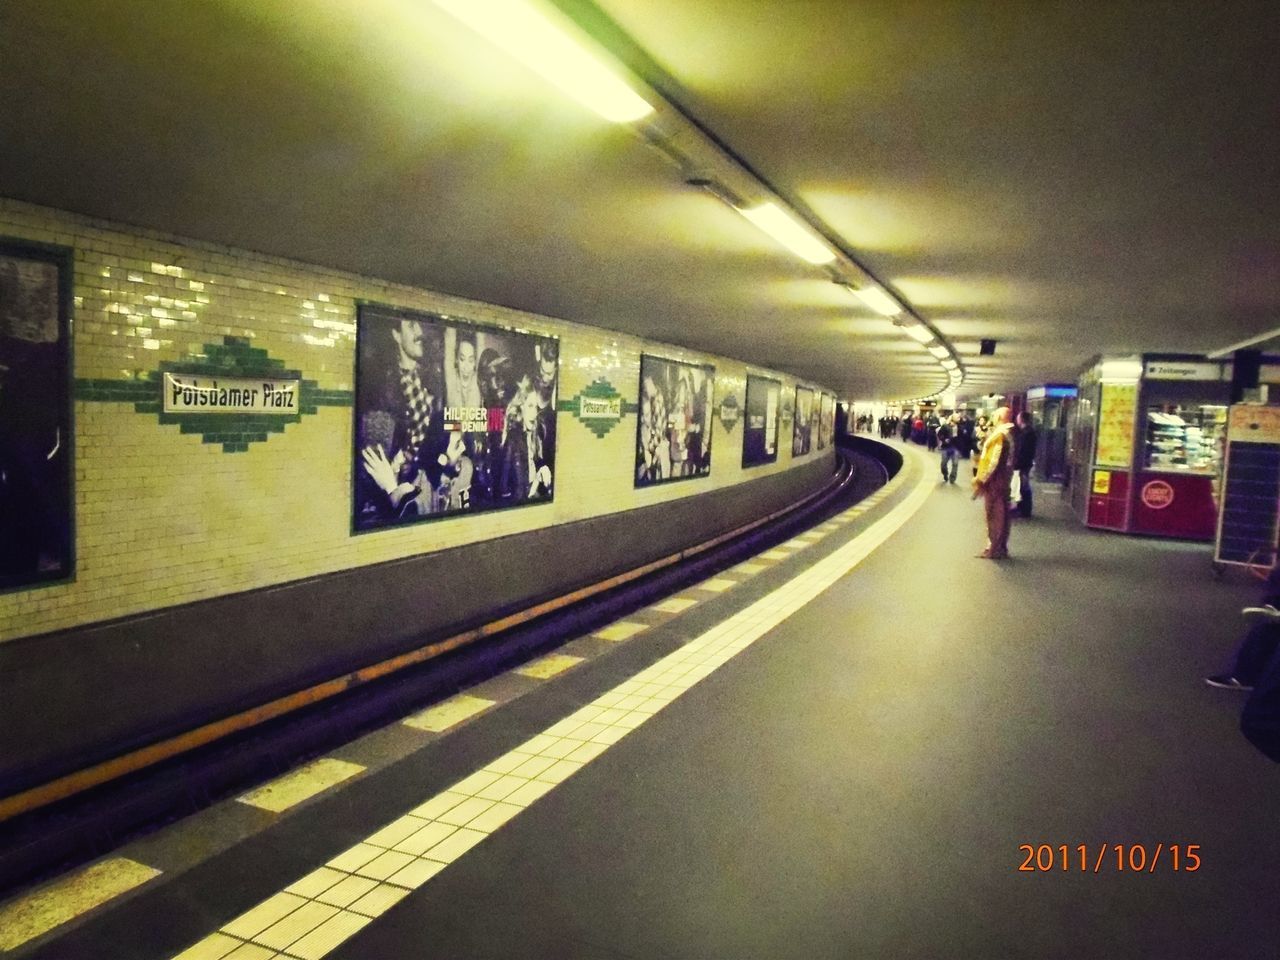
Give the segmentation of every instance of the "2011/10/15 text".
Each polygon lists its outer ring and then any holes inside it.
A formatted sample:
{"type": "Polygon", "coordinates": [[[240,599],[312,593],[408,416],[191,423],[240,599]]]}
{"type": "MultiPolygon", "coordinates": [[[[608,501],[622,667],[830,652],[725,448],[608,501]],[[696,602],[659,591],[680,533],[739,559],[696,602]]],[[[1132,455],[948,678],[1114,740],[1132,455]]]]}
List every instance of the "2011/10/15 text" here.
{"type": "Polygon", "coordinates": [[[1031,844],[1019,844],[1018,851],[1026,855],[1018,868],[1018,872],[1066,872],[1071,871],[1100,873],[1104,870],[1119,872],[1155,873],[1158,868],[1175,872],[1193,873],[1201,868],[1200,844],[1165,844],[1161,841],[1152,848],[1145,844],[1116,844],[1104,843],[1094,847],[1088,844],[1069,845],[1031,844]]]}

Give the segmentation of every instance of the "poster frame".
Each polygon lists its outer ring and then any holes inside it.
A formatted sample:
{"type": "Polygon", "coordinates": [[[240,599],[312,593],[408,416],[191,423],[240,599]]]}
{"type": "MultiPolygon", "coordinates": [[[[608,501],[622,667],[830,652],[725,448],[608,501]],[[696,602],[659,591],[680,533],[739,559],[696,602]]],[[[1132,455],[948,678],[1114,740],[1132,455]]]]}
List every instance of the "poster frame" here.
{"type": "Polygon", "coordinates": [[[824,450],[833,445],[834,441],[834,424],[835,396],[829,392],[823,391],[819,393],[817,406],[818,416],[816,447],[818,451],[824,450]],[[824,440],[824,430],[826,439],[824,440]]]}
{"type": "Polygon", "coordinates": [[[66,447],[66,456],[60,473],[67,495],[66,510],[66,569],[55,573],[37,573],[29,578],[11,580],[0,579],[0,595],[76,582],[78,573],[77,554],[76,469],[76,431],[74,321],[73,315],[75,250],[71,247],[4,235],[0,235],[0,256],[42,261],[53,265],[57,272],[58,307],[57,316],[60,355],[64,368],[61,378],[63,409],[62,416],[67,428],[65,438],[59,437],[59,444],[66,447]]]}
{"type": "Polygon", "coordinates": [[[359,502],[358,477],[360,450],[360,403],[362,380],[360,357],[361,333],[366,314],[379,315],[385,318],[406,318],[437,325],[452,325],[476,331],[488,331],[498,335],[555,341],[557,345],[556,376],[556,398],[550,408],[556,421],[557,441],[559,432],[558,403],[561,386],[563,340],[558,335],[475,321],[463,316],[367,300],[356,300],[356,330],[352,360],[353,376],[352,429],[350,463],[352,470],[349,505],[350,515],[350,536],[358,536],[408,528],[424,523],[458,519],[517,509],[553,504],[559,483],[559,452],[553,445],[553,455],[556,461],[550,495],[543,498],[522,500],[490,507],[479,511],[468,509],[421,514],[395,522],[361,527],[357,523],[359,502]]]}
{"type": "Polygon", "coordinates": [[[792,458],[807,456],[813,453],[815,440],[812,436],[814,402],[818,399],[819,393],[815,388],[796,384],[795,391],[795,411],[793,419],[793,433],[792,458]],[[797,450],[801,436],[800,416],[801,412],[800,395],[801,390],[810,394],[810,408],[806,423],[809,428],[808,445],[807,449],[797,450]]]}
{"type": "Polygon", "coordinates": [[[776,463],[778,459],[780,448],[780,429],[782,408],[783,382],[778,378],[748,373],[746,379],[743,414],[744,430],[741,469],[751,469],[776,463]],[[750,401],[753,381],[777,385],[778,397],[774,413],[774,425],[775,447],[772,457],[749,462],[747,458],[747,441],[750,431],[750,401]]]}
{"type": "Polygon", "coordinates": [[[657,354],[642,352],[640,356],[637,384],[637,414],[635,436],[632,452],[631,470],[633,489],[648,489],[688,480],[709,479],[712,471],[711,450],[714,421],[718,418],[712,414],[714,410],[715,365],[708,363],[700,363],[668,357],[657,354]],[[658,481],[640,482],[637,469],[637,460],[641,445],[641,430],[644,416],[643,403],[643,389],[646,359],[702,370],[707,373],[710,398],[707,402],[707,422],[706,451],[708,466],[705,473],[697,473],[676,477],[668,477],[658,481]]]}

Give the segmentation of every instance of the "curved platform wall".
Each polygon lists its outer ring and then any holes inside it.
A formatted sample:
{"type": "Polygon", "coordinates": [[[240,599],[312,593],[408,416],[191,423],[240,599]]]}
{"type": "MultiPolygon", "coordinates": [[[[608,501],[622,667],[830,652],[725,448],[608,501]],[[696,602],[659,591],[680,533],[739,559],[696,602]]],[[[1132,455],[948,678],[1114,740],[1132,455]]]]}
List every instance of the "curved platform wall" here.
{"type": "Polygon", "coordinates": [[[608,576],[797,500],[822,484],[832,468],[833,447],[792,458],[790,421],[780,423],[777,463],[742,469],[743,423],[720,406],[730,396],[741,414],[748,370],[782,380],[784,398],[794,397],[795,377],[599,329],[216,246],[134,230],[0,198],[0,237],[72,248],[74,260],[74,580],[0,593],[0,674],[5,682],[0,777],[8,793],[414,645],[424,636],[608,576]],[[559,396],[564,400],[603,380],[635,410],[641,352],[716,367],[710,476],[638,489],[633,486],[637,417],[630,411],[603,434],[567,412],[558,413],[554,502],[351,534],[352,443],[356,308],[358,302],[381,303],[560,337],[559,396]],[[256,442],[235,449],[164,422],[154,409],[159,365],[202,357],[228,343],[248,344],[312,383],[315,411],[256,442]]]}

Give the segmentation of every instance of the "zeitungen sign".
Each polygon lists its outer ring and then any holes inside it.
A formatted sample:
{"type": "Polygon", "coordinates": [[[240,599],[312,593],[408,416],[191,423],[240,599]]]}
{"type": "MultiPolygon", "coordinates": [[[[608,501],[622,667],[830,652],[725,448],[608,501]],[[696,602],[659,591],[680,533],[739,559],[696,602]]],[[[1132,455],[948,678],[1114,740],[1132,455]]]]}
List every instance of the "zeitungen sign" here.
{"type": "Polygon", "coordinates": [[[163,383],[163,409],[165,413],[199,413],[203,414],[238,413],[293,415],[299,412],[298,394],[299,380],[276,380],[198,376],[165,372],[163,383]]]}

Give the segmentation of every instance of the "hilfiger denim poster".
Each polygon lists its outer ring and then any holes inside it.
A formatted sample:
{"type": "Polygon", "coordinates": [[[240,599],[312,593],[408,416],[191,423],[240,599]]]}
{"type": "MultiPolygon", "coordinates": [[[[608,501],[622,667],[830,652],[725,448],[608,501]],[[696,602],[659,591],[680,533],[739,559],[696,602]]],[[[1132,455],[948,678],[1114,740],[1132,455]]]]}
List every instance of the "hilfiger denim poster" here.
{"type": "Polygon", "coordinates": [[[747,378],[742,467],[748,467],[776,462],[778,454],[778,423],[782,385],[778,380],[748,374],[747,378]]]}
{"type": "Polygon", "coordinates": [[[815,392],[810,388],[797,386],[795,393],[795,410],[793,424],[793,435],[792,456],[801,456],[810,453],[812,446],[812,439],[817,413],[815,406],[815,392]]]}
{"type": "Polygon", "coordinates": [[[641,355],[638,423],[635,469],[635,486],[640,487],[676,480],[709,475],[711,468],[711,424],[713,409],[714,367],[646,355],[641,355]]]}
{"type": "Polygon", "coordinates": [[[0,589],[65,579],[73,574],[72,460],[70,294],[70,251],[0,243],[0,589]]]}
{"type": "Polygon", "coordinates": [[[374,305],[360,306],[357,326],[353,528],[359,531],[437,517],[550,501],[554,493],[559,340],[553,338],[474,324],[461,319],[374,305]]]}

